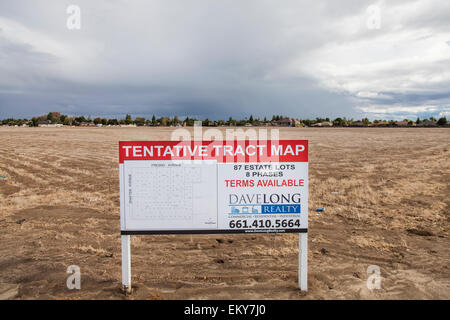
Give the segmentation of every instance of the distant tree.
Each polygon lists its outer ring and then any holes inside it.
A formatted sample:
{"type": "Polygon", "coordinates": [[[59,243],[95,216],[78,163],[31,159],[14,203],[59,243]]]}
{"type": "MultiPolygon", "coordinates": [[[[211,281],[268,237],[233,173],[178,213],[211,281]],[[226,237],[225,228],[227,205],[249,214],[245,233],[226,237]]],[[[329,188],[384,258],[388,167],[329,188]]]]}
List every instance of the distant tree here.
{"type": "Polygon", "coordinates": [[[438,125],[442,126],[447,124],[447,120],[446,117],[441,117],[437,122],[438,125]]]}
{"type": "Polygon", "coordinates": [[[125,124],[126,124],[128,125],[133,123],[132,118],[130,114],[126,114],[125,120],[125,124]]]}
{"type": "Polygon", "coordinates": [[[344,125],[343,124],[343,119],[339,117],[337,118],[333,121],[333,125],[340,126],[344,125]]]}
{"type": "Polygon", "coordinates": [[[99,125],[97,124],[101,124],[102,120],[100,117],[98,117],[94,119],[94,124],[99,125]]]}
{"type": "Polygon", "coordinates": [[[168,123],[168,118],[166,117],[162,117],[159,119],[159,123],[163,126],[168,126],[169,122],[168,123]]]}
{"type": "Polygon", "coordinates": [[[197,119],[193,118],[186,117],[185,122],[186,122],[186,126],[194,126],[194,124],[196,120],[197,119]]]}
{"type": "Polygon", "coordinates": [[[50,122],[52,123],[58,123],[60,119],[61,115],[61,113],[59,112],[49,112],[47,115],[46,120],[52,121],[50,122]]]}
{"type": "Polygon", "coordinates": [[[146,119],[143,117],[136,117],[135,122],[137,126],[143,126],[145,123],[146,119]]]}
{"type": "Polygon", "coordinates": [[[251,114],[248,121],[249,123],[253,123],[254,121],[253,117],[251,114]]]}
{"type": "Polygon", "coordinates": [[[78,125],[84,122],[88,122],[86,118],[83,116],[79,117],[76,117],[74,120],[74,124],[77,125],[78,125]]]}
{"type": "Polygon", "coordinates": [[[275,115],[272,117],[272,121],[278,121],[284,118],[283,117],[282,115],[275,115]]]}
{"type": "Polygon", "coordinates": [[[415,123],[417,124],[421,124],[422,122],[418,116],[415,123]]]}
{"type": "Polygon", "coordinates": [[[31,124],[33,127],[37,127],[38,125],[39,118],[35,117],[34,116],[31,120],[31,124]]]}
{"type": "Polygon", "coordinates": [[[119,121],[116,119],[108,119],[108,120],[107,124],[113,126],[119,125],[119,121]]]}
{"type": "Polygon", "coordinates": [[[64,124],[66,121],[67,118],[68,120],[68,116],[66,115],[61,115],[59,118],[59,123],[60,123],[64,124]]]}
{"type": "Polygon", "coordinates": [[[326,119],[319,117],[317,117],[315,121],[316,123],[320,123],[326,121],[326,119]]]}

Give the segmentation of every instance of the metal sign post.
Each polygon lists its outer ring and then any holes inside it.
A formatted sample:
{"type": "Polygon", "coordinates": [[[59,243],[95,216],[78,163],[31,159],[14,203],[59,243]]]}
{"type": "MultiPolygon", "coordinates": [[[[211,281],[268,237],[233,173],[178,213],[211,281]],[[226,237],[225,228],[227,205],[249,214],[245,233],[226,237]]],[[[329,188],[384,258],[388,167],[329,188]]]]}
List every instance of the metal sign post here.
{"type": "Polygon", "coordinates": [[[307,291],[307,285],[308,263],[308,234],[307,232],[305,233],[300,233],[299,236],[299,256],[298,277],[298,281],[299,289],[303,291],[307,291]]]}
{"type": "Polygon", "coordinates": [[[123,291],[127,293],[131,293],[131,260],[130,237],[132,236],[127,235],[123,235],[121,236],[122,246],[122,279],[123,291]]]}
{"type": "MultiPolygon", "coordinates": [[[[299,233],[299,246],[298,269],[298,286],[301,291],[307,291],[308,287],[307,285],[308,263],[307,250],[308,233],[299,233]]],[[[131,292],[131,262],[130,235],[122,235],[122,287],[124,292],[129,293],[131,292]]]]}
{"type": "MultiPolygon", "coordinates": [[[[130,235],[121,235],[122,269],[122,288],[125,293],[131,293],[131,239],[130,235]]],[[[125,210],[124,205],[125,200],[124,198],[125,186],[120,182],[120,212],[121,226],[124,225],[125,210]]],[[[122,179],[124,172],[124,164],[119,164],[120,179],[122,179]]]]}

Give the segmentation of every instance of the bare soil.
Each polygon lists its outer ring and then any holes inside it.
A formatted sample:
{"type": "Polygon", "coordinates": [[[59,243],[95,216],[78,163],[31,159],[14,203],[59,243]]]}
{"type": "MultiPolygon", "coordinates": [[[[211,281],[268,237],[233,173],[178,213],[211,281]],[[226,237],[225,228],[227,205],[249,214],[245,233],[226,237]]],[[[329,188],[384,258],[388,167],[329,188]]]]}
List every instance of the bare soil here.
{"type": "Polygon", "coordinates": [[[132,268],[134,292],[126,297],[121,292],[121,250],[119,216],[118,140],[169,140],[173,129],[167,128],[4,128],[0,130],[0,176],[7,176],[0,180],[0,298],[5,299],[450,299],[450,240],[449,236],[450,172],[450,130],[435,128],[287,128],[280,131],[280,139],[308,139],[310,147],[309,292],[303,293],[297,289],[298,234],[256,235],[191,235],[132,236],[132,268]],[[67,268],[72,264],[81,268],[81,290],[70,290],[66,288],[67,268]],[[382,280],[380,290],[369,290],[366,283],[369,276],[366,269],[371,265],[380,266],[382,280]],[[316,212],[315,208],[325,208],[324,212],[316,212]]]}

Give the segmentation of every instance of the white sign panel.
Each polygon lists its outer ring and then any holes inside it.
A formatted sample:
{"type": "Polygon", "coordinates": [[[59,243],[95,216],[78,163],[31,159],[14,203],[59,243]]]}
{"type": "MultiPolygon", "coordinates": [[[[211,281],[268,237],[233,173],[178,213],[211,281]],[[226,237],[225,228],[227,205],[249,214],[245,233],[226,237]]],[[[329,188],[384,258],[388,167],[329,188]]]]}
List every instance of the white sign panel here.
{"type": "Polygon", "coordinates": [[[184,229],[193,230],[200,229],[217,228],[217,166],[209,164],[195,164],[190,161],[181,161],[175,164],[171,161],[151,160],[144,161],[126,161],[124,168],[124,175],[125,185],[124,189],[125,229],[130,230],[175,230],[184,229]]]}
{"type": "Polygon", "coordinates": [[[190,233],[237,233],[306,232],[308,225],[308,142],[303,140],[282,140],[280,141],[217,141],[187,142],[165,141],[134,141],[120,142],[121,230],[123,235],[139,234],[190,233]]]}
{"type": "Polygon", "coordinates": [[[232,164],[226,163],[218,165],[219,196],[218,217],[219,229],[244,230],[248,232],[256,231],[277,232],[307,228],[307,208],[308,199],[307,184],[308,168],[306,162],[292,163],[238,163],[232,164]]]}

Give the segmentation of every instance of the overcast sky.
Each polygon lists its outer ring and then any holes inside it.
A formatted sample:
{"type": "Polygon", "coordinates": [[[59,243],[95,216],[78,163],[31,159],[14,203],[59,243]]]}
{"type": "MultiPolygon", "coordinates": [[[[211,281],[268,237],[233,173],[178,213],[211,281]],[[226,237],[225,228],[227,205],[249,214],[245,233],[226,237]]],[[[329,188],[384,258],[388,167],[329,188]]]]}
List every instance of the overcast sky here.
{"type": "Polygon", "coordinates": [[[257,0],[98,0],[94,1],[84,0],[1,0],[0,5],[0,119],[10,117],[29,117],[55,111],[73,115],[120,117],[127,113],[137,116],[165,115],[192,116],[212,119],[234,117],[270,117],[275,114],[304,118],[345,116],[349,118],[394,119],[450,116],[450,1],[435,0],[375,1],[349,0],[345,1],[257,0]],[[67,13],[68,6],[74,4],[81,8],[81,29],[67,28],[67,20],[75,16],[67,13]]]}

